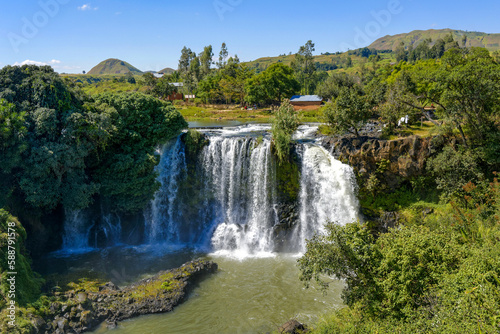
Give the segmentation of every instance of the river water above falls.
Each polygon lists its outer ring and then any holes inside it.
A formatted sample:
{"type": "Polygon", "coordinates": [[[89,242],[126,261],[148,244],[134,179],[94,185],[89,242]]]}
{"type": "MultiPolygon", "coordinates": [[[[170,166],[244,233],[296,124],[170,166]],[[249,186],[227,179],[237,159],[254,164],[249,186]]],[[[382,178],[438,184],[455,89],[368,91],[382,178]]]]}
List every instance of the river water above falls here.
{"type": "Polygon", "coordinates": [[[293,164],[284,176],[273,154],[268,125],[253,124],[222,128],[201,129],[209,143],[194,154],[186,147],[184,138],[180,136],[159,149],[161,160],[158,170],[161,187],[151,204],[145,208],[140,222],[124,223],[127,219],[111,213],[101,207],[93,211],[67,212],[63,250],[50,260],[53,273],[58,261],[63,264],[60,271],[75,270],[76,262],[91,264],[91,271],[98,270],[99,262],[108,261],[106,268],[107,276],[123,284],[155,271],[171,268],[195,257],[206,256],[219,264],[220,272],[200,284],[188,301],[169,314],[144,317],[123,323],[114,333],[253,333],[271,331],[280,324],[294,317],[307,322],[314,320],[315,316],[340,305],[339,295],[342,284],[338,283],[327,297],[314,290],[305,290],[298,278],[296,257],[284,254],[305,252],[305,240],[323,231],[327,221],[344,224],[358,219],[358,206],[354,173],[350,167],[338,161],[315,141],[314,133],[317,128],[313,126],[301,126],[294,136],[295,142],[293,164]],[[108,270],[117,263],[123,263],[111,275],[108,270]],[[125,280],[121,272],[125,267],[130,274],[125,280]],[[294,185],[297,189],[294,196],[288,194],[294,185]]]}

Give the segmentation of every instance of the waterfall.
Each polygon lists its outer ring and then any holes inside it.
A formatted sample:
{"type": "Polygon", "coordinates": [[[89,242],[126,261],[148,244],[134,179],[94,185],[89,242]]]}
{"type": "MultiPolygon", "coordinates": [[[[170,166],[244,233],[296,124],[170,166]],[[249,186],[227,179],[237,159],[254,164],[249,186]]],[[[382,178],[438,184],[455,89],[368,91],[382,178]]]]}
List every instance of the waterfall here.
{"type": "Polygon", "coordinates": [[[146,226],[146,234],[148,242],[152,243],[159,242],[176,242],[179,238],[179,227],[181,220],[178,209],[182,203],[178,203],[179,186],[185,174],[185,156],[184,145],[179,136],[177,139],[166,144],[160,151],[161,159],[157,169],[159,173],[159,180],[162,185],[160,189],[155,195],[150,212],[148,212],[146,220],[150,222],[146,226]]]}
{"type": "Polygon", "coordinates": [[[342,163],[334,158],[329,152],[322,147],[312,144],[304,144],[300,147],[301,165],[302,173],[300,187],[300,224],[294,234],[294,240],[301,250],[305,250],[305,240],[310,238],[316,233],[324,233],[326,222],[334,222],[342,225],[356,221],[358,217],[359,204],[356,196],[357,190],[356,178],[351,167],[342,163]]]}
{"type": "MultiPolygon", "coordinates": [[[[146,239],[152,242],[164,242],[208,249],[220,252],[236,252],[244,254],[255,254],[272,252],[276,249],[274,233],[280,222],[277,213],[278,201],[276,171],[277,165],[271,151],[270,135],[261,128],[231,129],[208,131],[209,143],[199,154],[195,161],[187,162],[181,137],[162,148],[162,157],[158,170],[162,187],[156,195],[146,219],[146,239]]],[[[356,182],[352,168],[335,159],[328,151],[309,140],[296,145],[300,163],[300,193],[297,205],[299,219],[295,226],[290,229],[288,241],[294,244],[286,249],[304,252],[305,240],[317,233],[323,233],[325,224],[330,221],[343,224],[357,220],[358,206],[356,195],[356,182]]],[[[306,128],[297,135],[301,139],[313,132],[306,128]]]]}
{"type": "Polygon", "coordinates": [[[71,252],[77,252],[86,251],[90,249],[111,246],[121,243],[121,238],[122,228],[121,219],[119,215],[107,212],[101,207],[97,208],[92,208],[81,210],[65,210],[65,216],[63,240],[63,250],[71,252]]]}
{"type": "Polygon", "coordinates": [[[63,249],[74,250],[83,250],[89,248],[89,237],[92,226],[88,224],[88,220],[83,210],[70,210],[66,209],[65,212],[65,219],[63,239],[63,249]]]}
{"type": "Polygon", "coordinates": [[[274,169],[271,153],[271,144],[269,139],[263,139],[261,143],[251,138],[226,138],[220,137],[213,140],[203,153],[202,159],[205,175],[211,185],[221,211],[221,216],[217,218],[221,222],[217,227],[211,239],[212,246],[216,250],[238,250],[244,252],[269,252],[273,250],[271,236],[272,228],[277,222],[277,218],[274,208],[276,201],[276,193],[274,169]]]}
{"type": "MultiPolygon", "coordinates": [[[[317,233],[324,233],[327,221],[343,224],[357,220],[359,206],[356,196],[356,182],[352,168],[335,159],[330,153],[316,143],[312,135],[315,131],[311,126],[301,126],[294,136],[296,157],[299,169],[297,175],[300,188],[297,201],[293,202],[295,197],[285,197],[278,190],[277,171],[279,167],[272,152],[268,124],[238,127],[203,131],[209,139],[208,144],[195,154],[186,149],[182,135],[164,145],[158,152],[162,156],[156,170],[161,187],[143,213],[144,226],[140,219],[123,221],[119,215],[110,213],[98,205],[82,211],[66,211],[65,231],[63,239],[64,249],[85,249],[91,246],[99,248],[124,243],[122,236],[141,235],[132,243],[162,244],[177,247],[188,247],[206,251],[226,252],[251,255],[265,254],[276,251],[305,251],[305,241],[317,233]]],[[[280,173],[279,189],[282,189],[283,179],[280,173]]]]}

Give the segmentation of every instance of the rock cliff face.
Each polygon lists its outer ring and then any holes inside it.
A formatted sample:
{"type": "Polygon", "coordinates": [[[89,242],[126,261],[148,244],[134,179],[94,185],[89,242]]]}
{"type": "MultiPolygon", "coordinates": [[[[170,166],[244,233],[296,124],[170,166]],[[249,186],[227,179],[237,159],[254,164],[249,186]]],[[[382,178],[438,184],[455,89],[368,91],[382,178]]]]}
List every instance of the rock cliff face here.
{"type": "Polygon", "coordinates": [[[54,333],[58,334],[75,333],[82,333],[93,329],[105,321],[110,329],[116,327],[117,322],[145,314],[162,313],[172,311],[174,307],[186,299],[187,295],[197,282],[208,274],[216,272],[218,268],[217,264],[210,261],[199,260],[186,263],[179,268],[159,273],[153,277],[145,279],[124,288],[120,288],[109,282],[99,287],[98,292],[91,289],[83,289],[73,290],[58,296],[56,301],[51,302],[47,315],[41,316],[31,315],[31,327],[22,333],[54,333]]]}
{"type": "Polygon", "coordinates": [[[366,137],[352,138],[343,137],[339,138],[328,137],[324,138],[322,142],[323,146],[329,150],[340,160],[352,166],[362,181],[367,179],[376,172],[381,184],[385,185],[389,191],[399,188],[403,182],[419,176],[423,174],[425,169],[426,160],[431,157],[437,148],[433,146],[432,138],[423,138],[416,136],[413,136],[395,140],[384,140],[366,137]]]}

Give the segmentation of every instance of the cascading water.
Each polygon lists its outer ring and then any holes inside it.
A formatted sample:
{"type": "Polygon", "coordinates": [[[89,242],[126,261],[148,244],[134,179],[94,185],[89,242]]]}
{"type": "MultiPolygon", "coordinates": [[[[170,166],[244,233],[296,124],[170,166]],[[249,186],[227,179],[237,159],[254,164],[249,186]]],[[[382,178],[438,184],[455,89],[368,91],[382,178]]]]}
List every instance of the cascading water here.
{"type": "MultiPolygon", "coordinates": [[[[156,242],[160,241],[205,247],[215,251],[228,251],[246,254],[255,254],[275,251],[276,247],[273,233],[279,222],[277,211],[278,203],[276,172],[277,165],[271,151],[271,141],[265,127],[248,128],[242,127],[206,132],[210,139],[209,143],[190,164],[195,165],[189,168],[181,137],[162,148],[162,157],[159,169],[162,188],[157,194],[146,219],[147,240],[156,242]]],[[[352,169],[338,161],[323,148],[310,141],[297,144],[301,175],[300,181],[299,220],[290,232],[290,250],[301,251],[305,250],[305,240],[317,233],[323,233],[326,222],[330,221],[343,224],[357,220],[358,207],[355,178],[352,169]]],[[[307,128],[297,135],[301,138],[311,132],[307,128]]]]}
{"type": "Polygon", "coordinates": [[[325,223],[332,222],[343,225],[357,220],[359,204],[356,196],[357,188],[355,176],[351,167],[342,163],[334,158],[329,152],[322,147],[308,143],[300,146],[299,153],[301,157],[301,167],[302,171],[300,189],[300,224],[294,233],[294,241],[301,251],[305,249],[305,241],[317,233],[324,233],[325,223]]]}
{"type": "MultiPolygon", "coordinates": [[[[310,139],[315,128],[302,125],[294,136],[300,177],[300,193],[296,203],[291,205],[294,219],[285,223],[281,222],[284,205],[278,189],[277,172],[279,167],[271,151],[270,126],[256,125],[204,131],[210,141],[198,154],[188,154],[181,136],[165,145],[159,152],[161,159],[157,169],[161,186],[150,206],[144,210],[144,241],[149,244],[163,244],[182,247],[187,246],[205,250],[246,254],[268,253],[278,250],[304,252],[305,240],[317,233],[324,233],[324,226],[329,221],[343,224],[357,220],[358,207],[355,177],[350,167],[338,161],[328,152],[310,139]]],[[[129,235],[128,230],[122,231],[122,222],[119,215],[111,214],[99,206],[81,211],[66,211],[65,231],[63,240],[64,248],[68,250],[105,247],[123,242],[122,234],[129,235]]],[[[135,222],[133,233],[141,233],[135,222]]]]}
{"type": "Polygon", "coordinates": [[[88,220],[83,210],[65,210],[65,220],[63,240],[63,249],[81,250],[85,249],[89,247],[89,236],[92,226],[88,224],[88,220]]]}
{"type": "Polygon", "coordinates": [[[209,181],[220,208],[221,215],[217,217],[221,222],[217,227],[211,239],[212,247],[217,250],[238,250],[244,252],[272,252],[271,229],[277,221],[277,217],[274,208],[276,201],[275,182],[273,173],[274,167],[270,150],[270,139],[262,139],[261,143],[249,137],[245,138],[229,138],[219,137],[213,139],[209,146],[202,152],[202,161],[205,175],[209,181]]]}
{"type": "Polygon", "coordinates": [[[121,242],[122,225],[120,216],[116,214],[107,212],[101,207],[97,209],[97,215],[95,208],[83,210],[65,210],[65,219],[63,241],[63,250],[71,252],[84,252],[89,249],[115,245],[121,242]]]}
{"type": "Polygon", "coordinates": [[[146,231],[147,241],[151,243],[162,242],[175,242],[179,240],[179,228],[181,221],[179,207],[183,204],[178,202],[179,186],[185,174],[186,166],[184,146],[179,136],[176,140],[166,144],[160,152],[161,158],[158,170],[160,175],[159,180],[162,186],[156,194],[152,204],[151,210],[146,213],[146,220],[150,222],[146,226],[146,231]]]}

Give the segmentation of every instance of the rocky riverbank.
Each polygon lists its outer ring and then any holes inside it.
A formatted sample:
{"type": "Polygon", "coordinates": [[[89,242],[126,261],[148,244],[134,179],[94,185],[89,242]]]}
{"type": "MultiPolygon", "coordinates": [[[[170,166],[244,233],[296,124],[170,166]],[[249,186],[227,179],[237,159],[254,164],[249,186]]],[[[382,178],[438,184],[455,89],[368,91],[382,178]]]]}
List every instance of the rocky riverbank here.
{"type": "Polygon", "coordinates": [[[189,292],[198,282],[209,274],[215,273],[218,268],[216,263],[209,261],[197,260],[185,264],[178,268],[162,272],[150,278],[145,279],[126,287],[120,288],[111,282],[98,286],[90,286],[80,285],[75,289],[58,295],[48,304],[45,314],[28,314],[31,323],[21,333],[40,333],[51,334],[82,333],[94,329],[105,321],[108,327],[113,328],[117,326],[117,322],[142,315],[168,312],[186,299],[189,292]]]}

